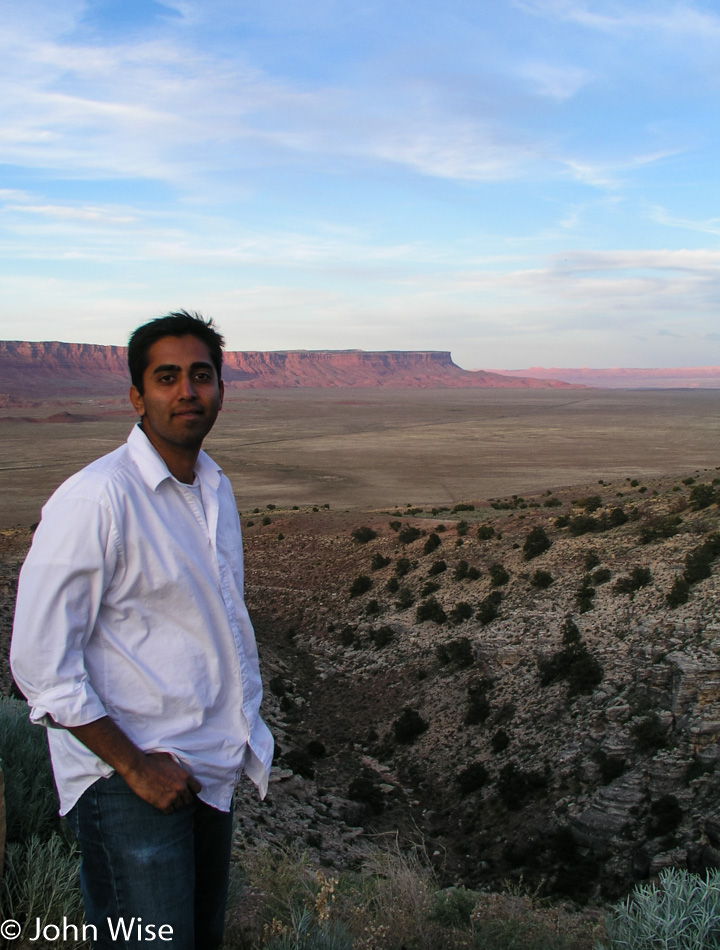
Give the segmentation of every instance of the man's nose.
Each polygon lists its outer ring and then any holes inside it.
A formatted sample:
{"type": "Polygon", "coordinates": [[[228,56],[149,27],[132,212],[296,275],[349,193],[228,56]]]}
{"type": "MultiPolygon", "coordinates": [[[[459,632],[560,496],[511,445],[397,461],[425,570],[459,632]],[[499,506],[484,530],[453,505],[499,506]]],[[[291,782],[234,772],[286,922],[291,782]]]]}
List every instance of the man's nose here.
{"type": "Polygon", "coordinates": [[[189,376],[182,376],[180,382],[180,394],[181,398],[191,399],[196,398],[196,392],[192,378],[189,376]]]}

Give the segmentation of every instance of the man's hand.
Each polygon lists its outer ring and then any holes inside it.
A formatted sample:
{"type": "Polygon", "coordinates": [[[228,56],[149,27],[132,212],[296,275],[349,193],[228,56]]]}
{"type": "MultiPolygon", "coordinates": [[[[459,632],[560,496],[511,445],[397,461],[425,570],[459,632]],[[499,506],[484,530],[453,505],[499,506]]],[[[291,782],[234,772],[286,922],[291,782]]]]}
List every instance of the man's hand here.
{"type": "Polygon", "coordinates": [[[91,723],[75,727],[67,727],[69,732],[95,754],[118,772],[135,794],[164,813],[169,814],[191,803],[194,797],[201,789],[201,785],[169,752],[143,753],[110,718],[104,717],[91,723]]]}
{"type": "Polygon", "coordinates": [[[169,814],[191,803],[194,797],[201,789],[201,784],[181,765],[169,753],[151,753],[143,755],[144,761],[137,767],[122,775],[128,786],[142,799],[160,810],[165,814],[169,814]]]}

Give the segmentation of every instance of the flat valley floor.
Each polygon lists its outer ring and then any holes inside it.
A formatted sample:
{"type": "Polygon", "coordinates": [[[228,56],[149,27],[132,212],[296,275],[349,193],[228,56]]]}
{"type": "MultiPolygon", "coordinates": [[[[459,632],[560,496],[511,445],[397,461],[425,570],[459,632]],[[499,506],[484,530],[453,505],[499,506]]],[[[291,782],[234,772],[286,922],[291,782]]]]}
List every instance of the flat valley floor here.
{"type": "MultiPolygon", "coordinates": [[[[397,390],[230,390],[224,410],[205,447],[231,478],[240,509],[328,505],[333,509],[376,509],[408,505],[447,505],[609,481],[689,474],[720,466],[720,391],[500,390],[397,390]]],[[[86,397],[0,410],[3,451],[0,466],[0,529],[37,522],[43,501],[69,474],[123,442],[135,417],[115,396],[106,399],[86,397]]]]}

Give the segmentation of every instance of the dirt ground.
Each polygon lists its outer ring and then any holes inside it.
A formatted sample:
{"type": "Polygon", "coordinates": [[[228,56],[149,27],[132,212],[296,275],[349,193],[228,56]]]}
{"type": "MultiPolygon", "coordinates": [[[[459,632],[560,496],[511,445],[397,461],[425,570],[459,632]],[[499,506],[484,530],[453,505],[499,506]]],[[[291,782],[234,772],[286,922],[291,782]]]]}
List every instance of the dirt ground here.
{"type": "MultiPolygon", "coordinates": [[[[720,443],[720,391],[386,390],[278,390],[229,393],[226,407],[206,446],[230,477],[242,512],[272,503],[282,507],[331,504],[333,510],[376,508],[410,503],[439,505],[568,486],[600,479],[657,477],[717,465],[720,443]]],[[[0,528],[35,523],[44,500],[71,472],[122,443],[134,419],[117,398],[86,398],[73,401],[36,403],[29,407],[2,410],[0,422],[4,451],[0,467],[0,528]]]]}

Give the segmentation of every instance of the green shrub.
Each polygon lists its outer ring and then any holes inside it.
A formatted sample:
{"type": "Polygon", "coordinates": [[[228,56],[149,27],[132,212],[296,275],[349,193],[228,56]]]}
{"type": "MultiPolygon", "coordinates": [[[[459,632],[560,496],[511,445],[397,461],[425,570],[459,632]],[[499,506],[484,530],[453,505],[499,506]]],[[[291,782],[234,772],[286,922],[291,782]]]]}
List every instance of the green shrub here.
{"type": "Polygon", "coordinates": [[[445,572],[447,568],[447,563],[443,560],[438,560],[433,563],[430,568],[428,572],[429,576],[434,576],[441,573],[445,572]]]}
{"type": "Polygon", "coordinates": [[[541,660],[537,663],[541,686],[546,686],[558,680],[565,680],[568,684],[568,694],[571,698],[576,695],[591,692],[603,679],[603,669],[599,662],[591,655],[582,641],[579,630],[573,620],[568,617],[563,627],[563,649],[548,659],[541,660]]]}
{"type": "Polygon", "coordinates": [[[437,893],[430,917],[447,928],[465,928],[470,926],[472,912],[479,897],[476,893],[461,886],[446,889],[437,893]]]}
{"type": "Polygon", "coordinates": [[[435,549],[441,545],[441,540],[436,532],[433,532],[428,535],[423,548],[424,554],[431,554],[435,549]]]}
{"type": "Polygon", "coordinates": [[[503,729],[498,729],[493,735],[491,741],[491,748],[494,754],[498,754],[506,749],[510,743],[510,738],[507,732],[503,729]]]}
{"type": "Polygon", "coordinates": [[[430,621],[440,625],[446,622],[447,618],[445,611],[439,602],[434,597],[430,597],[426,600],[417,606],[416,619],[418,623],[426,621],[430,621]]]}
{"type": "Polygon", "coordinates": [[[394,630],[388,625],[382,625],[384,626],[370,632],[370,638],[376,648],[381,648],[389,644],[394,639],[394,630]]]}
{"type": "Polygon", "coordinates": [[[21,842],[35,835],[43,842],[59,829],[58,804],[47,747],[47,737],[45,728],[30,723],[28,707],[24,701],[12,699],[0,699],[0,748],[5,788],[6,820],[6,841],[11,842],[21,842]]]}
{"type": "Polygon", "coordinates": [[[429,725],[420,715],[417,710],[407,707],[393,724],[393,730],[396,740],[401,743],[410,744],[428,729],[429,725]]]}
{"type": "Polygon", "coordinates": [[[465,577],[469,580],[478,580],[482,576],[480,570],[474,566],[470,566],[465,577]]]}
{"type": "Polygon", "coordinates": [[[374,571],[380,570],[390,564],[392,558],[384,556],[380,553],[373,554],[371,561],[371,570],[374,571]]]}
{"type": "Polygon", "coordinates": [[[552,543],[544,528],[538,526],[532,529],[526,538],[523,547],[524,556],[525,560],[530,560],[538,556],[549,549],[552,543]]]}
{"type": "Polygon", "coordinates": [[[401,526],[401,522],[396,520],[393,520],[388,523],[391,530],[397,532],[399,531],[401,526]]]}
{"type": "Polygon", "coordinates": [[[490,566],[489,573],[492,585],[496,587],[505,585],[509,582],[510,576],[508,572],[502,564],[496,563],[490,566]]]}
{"type": "Polygon", "coordinates": [[[715,489],[712,485],[706,484],[695,484],[691,489],[689,496],[689,501],[690,505],[693,510],[701,510],[708,507],[717,501],[717,494],[715,489]]]}
{"type": "Polygon", "coordinates": [[[467,521],[462,520],[457,523],[456,528],[456,532],[458,537],[463,537],[468,534],[469,526],[467,521]]]}
{"type": "Polygon", "coordinates": [[[461,794],[466,795],[479,790],[487,783],[489,777],[489,773],[482,763],[476,762],[465,768],[455,779],[460,787],[461,794]]]}
{"type": "Polygon", "coordinates": [[[467,576],[469,567],[467,560],[460,560],[456,565],[453,573],[454,579],[458,580],[462,580],[467,576]]]}
{"type": "Polygon", "coordinates": [[[581,508],[590,513],[594,512],[603,506],[601,497],[597,495],[593,495],[586,498],[579,499],[573,503],[575,506],[581,508]]]}
{"type": "Polygon", "coordinates": [[[450,613],[450,619],[454,624],[458,624],[468,620],[472,617],[473,609],[467,602],[462,601],[457,603],[450,613]]]}
{"type": "Polygon", "coordinates": [[[390,577],[385,586],[386,590],[391,593],[396,593],[399,589],[399,580],[395,577],[390,577]]]}
{"type": "Polygon", "coordinates": [[[272,522],[271,518],[268,516],[264,516],[261,521],[261,524],[264,526],[270,525],[272,522]]]}
{"type": "Polygon", "coordinates": [[[591,583],[589,575],[585,575],[579,587],[576,595],[576,599],[579,611],[583,613],[592,609],[595,595],[595,590],[591,583]]]}
{"type": "Polygon", "coordinates": [[[647,544],[655,541],[669,538],[675,536],[678,532],[682,519],[679,515],[668,515],[663,517],[657,518],[651,521],[641,529],[640,538],[642,544],[647,544]]]}
{"type": "Polygon", "coordinates": [[[591,576],[591,582],[596,586],[602,585],[610,580],[612,576],[612,573],[609,568],[598,568],[591,576]]]}
{"type": "Polygon", "coordinates": [[[474,511],[476,507],[472,504],[464,503],[459,503],[452,508],[452,512],[467,511],[474,511]]]}
{"type": "Polygon", "coordinates": [[[570,534],[574,537],[580,536],[586,533],[592,532],[597,529],[598,523],[596,519],[589,515],[579,515],[569,519],[568,526],[570,534]]]}
{"type": "Polygon", "coordinates": [[[408,525],[401,529],[398,534],[398,540],[403,544],[410,544],[419,538],[422,533],[420,529],[414,526],[410,526],[408,525]]]}
{"type": "Polygon", "coordinates": [[[677,576],[670,591],[666,596],[666,603],[672,608],[685,604],[689,598],[690,585],[684,576],[677,576]]]}
{"type": "Polygon", "coordinates": [[[407,609],[413,605],[415,601],[414,596],[408,587],[400,587],[398,591],[398,598],[396,602],[396,607],[401,610],[407,609]]]}
{"type": "Polygon", "coordinates": [[[358,575],[353,581],[351,585],[349,594],[350,598],[354,598],[363,594],[372,588],[372,581],[370,577],[366,575],[358,575]]]}
{"type": "Polygon", "coordinates": [[[441,589],[441,585],[436,582],[428,580],[424,584],[420,591],[420,597],[428,597],[436,592],[441,589]]]}
{"type": "Polygon", "coordinates": [[[412,563],[408,557],[402,557],[397,560],[395,567],[395,573],[399,578],[407,575],[412,568],[412,563]]]}
{"type": "Polygon", "coordinates": [[[530,579],[530,583],[539,590],[546,590],[553,583],[553,575],[548,571],[536,571],[530,579]]]}
{"type": "Polygon", "coordinates": [[[666,950],[717,950],[720,946],[720,870],[709,871],[702,877],[679,868],[665,868],[660,872],[659,881],[636,886],[634,892],[624,901],[616,906],[604,921],[608,941],[598,950],[651,950],[662,948],[666,950]]]}
{"type": "Polygon", "coordinates": [[[562,503],[559,499],[555,497],[551,497],[543,502],[543,507],[550,508],[554,508],[561,507],[562,503]]]}
{"type": "Polygon", "coordinates": [[[361,526],[352,530],[351,535],[353,540],[359,543],[367,543],[377,537],[377,532],[368,526],[361,526]]]}
{"type": "Polygon", "coordinates": [[[449,641],[446,645],[449,660],[464,668],[472,665],[474,661],[474,654],[471,641],[466,637],[461,637],[449,641]]]}
{"type": "Polygon", "coordinates": [[[626,594],[632,594],[643,587],[647,586],[651,582],[652,578],[651,572],[648,568],[638,567],[634,567],[629,575],[618,578],[613,588],[615,593],[626,594]]]}
{"type": "Polygon", "coordinates": [[[495,535],[495,531],[492,525],[487,524],[483,524],[478,527],[477,532],[477,536],[478,540],[488,540],[492,539],[495,535]]]}
{"type": "Polygon", "coordinates": [[[476,618],[484,625],[489,623],[497,617],[499,610],[499,605],[502,600],[502,594],[498,591],[493,591],[485,598],[479,604],[476,618]]]}

